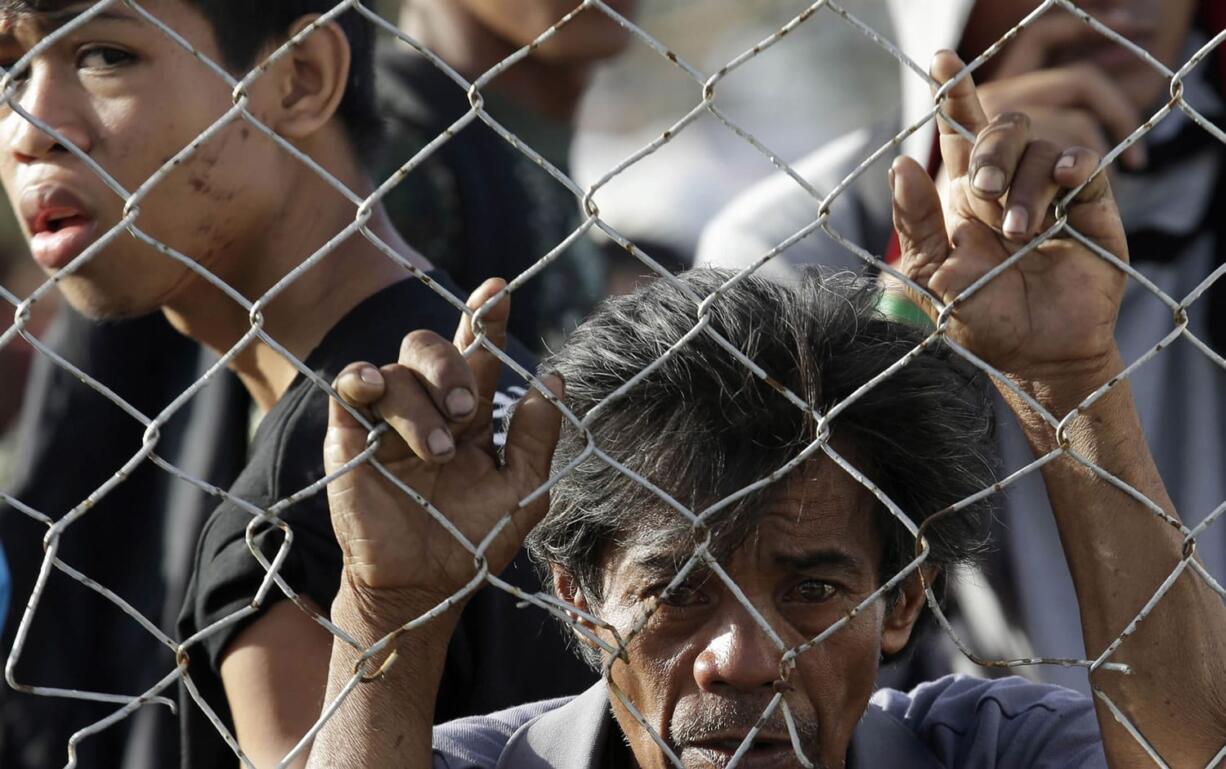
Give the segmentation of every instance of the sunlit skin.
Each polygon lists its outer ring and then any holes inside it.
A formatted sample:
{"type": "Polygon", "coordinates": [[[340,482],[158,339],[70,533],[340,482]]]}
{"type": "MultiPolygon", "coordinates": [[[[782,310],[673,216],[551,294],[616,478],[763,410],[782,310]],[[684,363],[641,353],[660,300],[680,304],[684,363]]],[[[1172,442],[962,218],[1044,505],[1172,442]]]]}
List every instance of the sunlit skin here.
{"type": "MultiPolygon", "coordinates": [[[[1169,87],[1166,79],[1144,60],[1095,31],[1063,8],[1055,7],[1047,12],[1031,27],[1024,30],[1002,52],[998,62],[989,65],[985,74],[989,79],[999,74],[998,67],[1008,67],[1007,59],[1013,50],[1036,44],[1040,47],[1033,68],[1059,67],[1087,63],[1103,69],[1139,109],[1148,109],[1161,100],[1169,87]]],[[[1078,7],[1145,50],[1169,68],[1176,70],[1199,0],[1088,0],[1078,3],[1078,7]]],[[[1039,0],[980,0],[975,5],[967,24],[962,43],[962,51],[969,56],[978,56],[1040,5],[1039,0]]]]}
{"type": "MultiPolygon", "coordinates": [[[[688,767],[723,766],[768,706],[779,685],[781,651],[717,575],[700,565],[679,588],[660,601],[649,621],[629,645],[628,663],[614,663],[611,677],[688,767]]],[[[789,649],[811,640],[858,605],[880,586],[881,544],[872,498],[863,487],[827,460],[795,477],[762,507],[758,529],[720,564],[789,649]]],[[[899,651],[908,640],[923,598],[914,579],[890,610],[878,600],[821,644],[804,653],[783,687],[807,757],[824,767],[842,767],[855,728],[873,690],[881,656],[899,651]]],[[[591,606],[564,574],[556,574],[558,588],[581,608],[592,609],[624,638],[693,552],[694,543],[686,533],[664,537],[657,535],[632,543],[607,557],[602,599],[591,606]]],[[[781,712],[776,712],[739,765],[746,767],[799,767],[781,712]]],[[[616,718],[640,766],[663,769],[670,763],[655,741],[616,698],[611,698],[616,718]]],[[[599,630],[605,640],[616,644],[614,633],[599,630]]]]}
{"type": "MultiPolygon", "coordinates": [[[[19,79],[16,99],[21,109],[50,126],[132,193],[233,107],[231,88],[201,61],[126,7],[117,4],[61,37],[34,59],[19,79]]],[[[177,329],[219,352],[229,351],[251,327],[249,313],[195,271],[125,232],[81,265],[72,261],[121,222],[125,203],[82,159],[7,106],[0,108],[0,178],[39,265],[49,277],[72,264],[74,272],[58,276],[66,300],[83,313],[100,319],[136,316],[162,309],[177,329]]],[[[247,122],[238,119],[220,130],[149,190],[134,226],[207,270],[252,302],[354,220],[356,209],[302,163],[247,122]]],[[[335,113],[348,72],[349,52],[341,31],[324,27],[250,86],[248,109],[258,119],[315,160],[353,190],[368,186],[335,113]]],[[[405,273],[357,235],[287,288],[265,311],[265,329],[291,352],[304,356],[335,321],[362,299],[405,273]]],[[[0,21],[0,59],[9,67],[48,34],[94,5],[84,1],[52,14],[15,13],[0,21]]],[[[291,379],[295,370],[276,352],[257,343],[244,349],[234,365],[260,405],[268,409],[291,379]]],[[[207,20],[183,0],[151,0],[141,5],[215,63],[224,61],[207,20]]],[[[402,254],[408,251],[377,208],[370,226],[402,254]]]]}

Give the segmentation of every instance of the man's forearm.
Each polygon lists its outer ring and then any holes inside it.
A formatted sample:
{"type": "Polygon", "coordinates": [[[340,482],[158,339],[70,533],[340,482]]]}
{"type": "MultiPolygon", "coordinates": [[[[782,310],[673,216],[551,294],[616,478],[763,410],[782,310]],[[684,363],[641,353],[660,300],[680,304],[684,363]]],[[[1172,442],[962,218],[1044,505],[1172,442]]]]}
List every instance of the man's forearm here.
{"type": "MultiPolygon", "coordinates": [[[[380,678],[357,684],[316,738],[308,767],[312,769],[427,769],[432,764],[431,741],[434,706],[457,609],[398,639],[396,660],[380,678]]],[[[333,605],[332,620],[364,645],[372,644],[401,623],[434,607],[430,601],[396,602],[396,609],[371,605],[343,587],[333,605]]],[[[333,644],[325,708],[334,701],[350,683],[361,653],[338,638],[333,644]]],[[[367,674],[373,674],[388,654],[374,658],[367,674]]]]}
{"type": "MultiPolygon", "coordinates": [[[[1226,723],[1219,693],[1226,687],[1226,612],[1218,596],[1189,568],[1181,574],[1157,606],[1109,660],[1131,666],[1133,674],[1099,670],[1091,678],[1122,710],[1172,766],[1204,766],[1226,739],[1226,723]]],[[[1141,502],[1099,477],[1069,454],[1045,465],[1042,471],[1079,602],[1085,645],[1093,660],[1123,632],[1178,565],[1183,555],[1183,534],[1141,502]]],[[[1133,487],[1173,518],[1177,517],[1146,444],[1126,379],[1069,425],[1067,450],[1133,487]]],[[[1096,702],[1109,758],[1113,766],[1153,765],[1101,702],[1096,702]]],[[[1060,417],[1094,388],[1060,387],[1045,393],[1045,403],[1060,417]]],[[[1059,447],[1049,426],[1021,414],[1023,426],[1037,453],[1044,454],[1059,447]]],[[[1102,383],[1123,369],[1117,358],[1097,381],[1102,383]]]]}

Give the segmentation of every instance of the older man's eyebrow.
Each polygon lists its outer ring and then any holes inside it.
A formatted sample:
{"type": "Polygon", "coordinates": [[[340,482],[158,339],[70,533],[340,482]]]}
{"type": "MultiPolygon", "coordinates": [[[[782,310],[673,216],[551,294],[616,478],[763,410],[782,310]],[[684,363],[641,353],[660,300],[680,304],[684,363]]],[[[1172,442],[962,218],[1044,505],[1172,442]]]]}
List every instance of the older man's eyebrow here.
{"type": "Polygon", "coordinates": [[[863,559],[843,550],[830,548],[796,553],[781,553],[776,555],[774,559],[777,565],[785,569],[800,572],[811,571],[817,569],[836,569],[848,572],[859,572],[864,564],[863,559]]]}
{"type": "Polygon", "coordinates": [[[675,573],[684,567],[693,554],[692,548],[687,550],[673,551],[660,550],[634,555],[635,562],[643,569],[652,573],[659,573],[664,572],[675,573]]]}

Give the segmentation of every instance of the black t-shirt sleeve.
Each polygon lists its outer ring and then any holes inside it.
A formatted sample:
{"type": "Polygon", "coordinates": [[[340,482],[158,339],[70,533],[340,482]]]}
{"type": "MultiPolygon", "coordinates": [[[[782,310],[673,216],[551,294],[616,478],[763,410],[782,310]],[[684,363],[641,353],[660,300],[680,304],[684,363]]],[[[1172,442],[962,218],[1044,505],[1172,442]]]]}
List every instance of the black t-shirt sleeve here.
{"type": "MultiPolygon", "coordinates": [[[[266,417],[253,442],[248,464],[230,491],[231,498],[215,509],[199,539],[192,579],[180,618],[180,638],[184,640],[249,608],[268,574],[254,557],[245,538],[254,510],[270,510],[323,478],[322,449],[327,417],[327,394],[305,379],[299,379],[266,417]]],[[[594,681],[594,675],[571,654],[553,618],[536,608],[520,609],[512,596],[488,586],[476,592],[463,614],[449,650],[439,697],[439,719],[484,713],[529,701],[577,693],[594,681]]],[[[313,358],[307,363],[328,381],[351,360],[393,360],[405,328],[431,328],[449,336],[459,314],[451,307],[434,307],[427,313],[421,305],[432,296],[419,291],[411,295],[391,293],[366,302],[360,315],[344,321],[323,364],[313,358]],[[404,307],[412,301],[416,323],[403,323],[404,307]]],[[[313,600],[326,614],[338,589],[343,562],[334,534],[323,489],[278,509],[278,518],[293,530],[292,545],[278,573],[292,590],[313,600]]],[[[204,698],[229,722],[219,671],[220,660],[232,640],[267,608],[286,597],[275,583],[267,592],[259,610],[218,626],[188,649],[190,673],[204,698]]],[[[496,399],[496,414],[502,421],[508,406],[525,392],[526,383],[505,366],[496,399]]],[[[261,522],[254,531],[255,545],[270,563],[286,539],[280,526],[261,522]]],[[[542,589],[537,575],[522,552],[502,576],[530,593],[542,589]]],[[[198,735],[199,729],[212,730],[205,720],[189,717],[185,737],[189,754],[203,749],[201,739],[220,743],[219,738],[198,735]]],[[[536,361],[522,346],[513,341],[507,351],[526,370],[535,371],[536,361]]]]}
{"type": "MultiPolygon", "coordinates": [[[[322,446],[326,429],[327,395],[309,384],[292,393],[295,402],[279,416],[270,439],[258,442],[246,468],[230,491],[231,500],[224,501],[211,515],[198,544],[196,567],[184,612],[192,617],[187,629],[197,632],[250,606],[268,575],[263,565],[255,558],[247,541],[247,529],[259,510],[267,511],[322,478],[322,446]]],[[[292,530],[292,542],[278,573],[294,592],[308,597],[327,612],[339,585],[341,554],[332,529],[325,493],[321,490],[280,509],[277,518],[292,530]]],[[[234,637],[259,615],[259,611],[208,635],[200,642],[212,671],[218,671],[221,656],[234,637]]],[[[254,545],[270,564],[287,541],[284,529],[275,522],[258,522],[252,531],[254,545]]],[[[287,597],[275,583],[266,594],[261,609],[287,597]]]]}

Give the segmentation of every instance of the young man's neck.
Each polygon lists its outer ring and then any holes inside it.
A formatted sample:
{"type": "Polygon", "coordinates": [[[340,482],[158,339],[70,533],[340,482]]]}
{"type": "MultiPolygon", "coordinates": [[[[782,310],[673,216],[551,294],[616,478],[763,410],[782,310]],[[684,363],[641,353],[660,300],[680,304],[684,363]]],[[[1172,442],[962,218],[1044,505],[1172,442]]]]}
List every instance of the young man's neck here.
{"type": "MultiPolygon", "coordinates": [[[[262,330],[301,362],[339,321],[365,299],[411,274],[379,250],[357,231],[280,289],[266,304],[261,304],[262,330]]],[[[242,266],[220,276],[251,302],[262,298],[304,261],[353,223],[357,210],[305,167],[281,211],[268,219],[270,225],[256,241],[241,247],[242,253],[228,255],[225,263],[242,266]]],[[[248,312],[214,286],[200,279],[162,309],[177,330],[223,356],[240,343],[253,327],[248,312]]],[[[278,350],[258,338],[249,340],[228,366],[238,374],[259,408],[266,412],[279,400],[299,372],[278,350]]],[[[417,269],[430,270],[430,262],[412,250],[397,233],[381,205],[367,223],[372,232],[417,269]]],[[[359,171],[351,167],[337,176],[360,195],[371,192],[359,171]]]]}
{"type": "MultiPolygon", "coordinates": [[[[518,50],[472,17],[451,0],[442,2],[415,2],[406,5],[400,17],[400,28],[407,34],[428,47],[466,78],[475,79],[518,50]]],[[[591,75],[592,65],[578,62],[551,63],[536,56],[528,56],[496,77],[490,86],[507,98],[528,109],[562,123],[572,123],[591,75]]]]}

